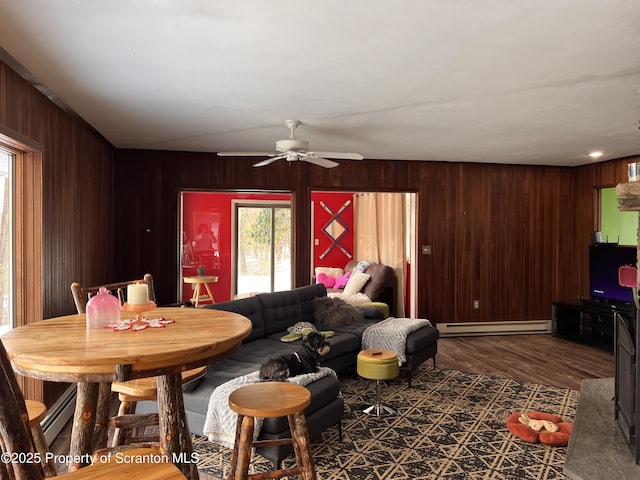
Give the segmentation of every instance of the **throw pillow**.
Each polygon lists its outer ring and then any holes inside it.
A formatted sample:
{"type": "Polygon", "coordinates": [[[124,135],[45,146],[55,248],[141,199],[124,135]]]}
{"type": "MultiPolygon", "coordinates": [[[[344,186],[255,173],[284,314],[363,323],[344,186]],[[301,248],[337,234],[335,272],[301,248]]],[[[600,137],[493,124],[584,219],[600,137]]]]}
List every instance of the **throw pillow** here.
{"type": "Polygon", "coordinates": [[[343,287],[344,289],[347,284],[351,274],[351,272],[346,272],[341,277],[337,278],[333,288],[338,289],[342,289],[343,287]]]}
{"type": "Polygon", "coordinates": [[[348,304],[338,297],[317,297],[312,300],[314,322],[317,324],[319,329],[325,329],[332,330],[339,326],[354,323],[362,322],[364,318],[361,312],[354,307],[348,304]]]}
{"type": "Polygon", "coordinates": [[[344,295],[353,295],[361,291],[364,286],[370,278],[370,275],[359,272],[354,272],[349,278],[348,282],[344,289],[344,295]]]}
{"type": "Polygon", "coordinates": [[[317,282],[320,283],[324,284],[326,288],[333,288],[336,282],[336,279],[325,274],[325,273],[321,273],[317,275],[317,282]]]}
{"type": "Polygon", "coordinates": [[[329,277],[337,278],[343,275],[345,271],[341,268],[335,267],[316,267],[315,270],[315,274],[317,278],[321,273],[322,273],[328,276],[329,277]]]}

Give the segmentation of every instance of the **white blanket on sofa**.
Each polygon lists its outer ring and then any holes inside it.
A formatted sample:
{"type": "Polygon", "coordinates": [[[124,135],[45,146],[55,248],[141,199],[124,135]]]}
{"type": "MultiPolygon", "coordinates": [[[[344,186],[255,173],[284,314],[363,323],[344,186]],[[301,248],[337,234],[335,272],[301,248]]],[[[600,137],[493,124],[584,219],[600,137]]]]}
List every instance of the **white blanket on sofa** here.
{"type": "MultiPolygon", "coordinates": [[[[260,382],[258,371],[228,381],[214,389],[210,397],[203,431],[210,441],[217,443],[228,448],[233,448],[234,444],[237,419],[237,413],[230,409],[228,402],[229,395],[237,389],[245,385],[260,382]]],[[[332,375],[337,378],[336,373],[329,367],[319,367],[318,372],[299,375],[288,379],[288,382],[304,386],[325,376],[332,375]]],[[[263,418],[254,418],[254,441],[258,436],[263,423],[263,418]]]]}
{"type": "Polygon", "coordinates": [[[371,302],[371,298],[361,292],[359,292],[350,295],[348,294],[336,292],[328,292],[326,296],[333,298],[339,298],[348,304],[354,306],[359,306],[365,303],[371,302]]]}
{"type": "Polygon", "coordinates": [[[406,362],[406,341],[409,334],[425,326],[431,326],[431,323],[425,319],[418,319],[390,317],[369,327],[363,332],[362,345],[362,349],[372,349],[379,348],[393,351],[397,354],[400,366],[406,362]]]}

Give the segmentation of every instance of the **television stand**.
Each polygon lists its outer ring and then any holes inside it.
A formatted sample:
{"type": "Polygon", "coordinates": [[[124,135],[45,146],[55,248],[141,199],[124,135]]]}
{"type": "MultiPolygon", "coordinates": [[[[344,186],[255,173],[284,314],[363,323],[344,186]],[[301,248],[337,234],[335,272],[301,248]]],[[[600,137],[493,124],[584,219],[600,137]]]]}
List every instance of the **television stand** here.
{"type": "Polygon", "coordinates": [[[594,301],[582,300],[583,301],[567,302],[557,301],[552,303],[552,335],[584,343],[592,344],[613,351],[614,347],[614,317],[616,312],[630,315],[632,311],[632,306],[620,305],[594,301]]]}

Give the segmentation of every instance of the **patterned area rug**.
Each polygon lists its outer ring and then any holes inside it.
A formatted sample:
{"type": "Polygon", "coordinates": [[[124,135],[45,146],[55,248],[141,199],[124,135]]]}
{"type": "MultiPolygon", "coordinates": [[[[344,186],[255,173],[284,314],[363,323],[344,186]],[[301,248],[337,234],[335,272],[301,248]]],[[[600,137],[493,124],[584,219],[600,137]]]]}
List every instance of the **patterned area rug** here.
{"type": "MultiPolygon", "coordinates": [[[[324,480],[376,480],[427,479],[431,480],[508,479],[551,479],[566,478],[562,472],[566,449],[526,443],[512,436],[506,428],[506,419],[510,413],[540,410],[560,415],[564,420],[573,421],[579,395],[578,391],[450,370],[433,370],[425,365],[417,370],[410,389],[404,377],[385,383],[382,388],[383,402],[399,412],[396,416],[373,418],[360,412],[375,398],[375,382],[361,379],[345,378],[341,380],[345,406],[345,418],[343,422],[343,442],[339,441],[337,429],[331,428],[318,439],[312,439],[313,456],[318,478],[324,480]]],[[[194,440],[194,447],[199,456],[199,470],[219,479],[226,479],[231,451],[199,437],[194,440]]],[[[255,454],[252,460],[252,472],[271,470],[271,462],[255,454]]],[[[284,466],[293,466],[296,458],[286,458],[284,466]]]]}

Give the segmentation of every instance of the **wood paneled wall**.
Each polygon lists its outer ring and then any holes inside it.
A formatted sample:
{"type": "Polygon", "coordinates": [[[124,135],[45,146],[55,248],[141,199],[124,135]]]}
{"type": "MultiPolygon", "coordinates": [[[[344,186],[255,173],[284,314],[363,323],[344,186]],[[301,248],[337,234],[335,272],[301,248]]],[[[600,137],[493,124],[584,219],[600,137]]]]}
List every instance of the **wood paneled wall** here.
{"type": "MultiPolygon", "coordinates": [[[[43,317],[47,318],[76,312],[69,286],[74,281],[94,285],[111,281],[115,277],[113,206],[113,161],[115,149],[82,120],[70,115],[58,107],[0,60],[0,125],[19,134],[31,143],[42,145],[42,267],[43,317]]],[[[43,394],[34,395],[49,404],[66,385],[62,384],[46,384],[43,394]]]]}
{"type": "Polygon", "coordinates": [[[343,161],[337,169],[324,169],[303,163],[278,162],[266,168],[255,169],[251,166],[255,159],[222,158],[206,153],[121,150],[117,152],[116,183],[121,194],[116,197],[116,253],[120,277],[132,277],[148,271],[154,275],[159,302],[176,302],[179,200],[179,189],[284,190],[292,192],[294,208],[295,285],[308,284],[310,276],[310,192],[315,190],[376,191],[409,191],[418,193],[418,245],[432,245],[432,255],[418,258],[418,314],[435,322],[496,321],[550,319],[551,301],[588,295],[588,248],[594,228],[595,186],[603,185],[600,175],[614,184],[626,180],[626,161],[602,163],[593,173],[590,166],[578,168],[459,163],[367,160],[360,162],[343,161]],[[473,299],[480,300],[480,310],[472,310],[473,299]]]}
{"type": "Polygon", "coordinates": [[[279,162],[265,168],[252,168],[253,159],[224,159],[208,153],[117,150],[83,121],[59,108],[0,60],[0,123],[43,146],[43,267],[44,317],[50,317],[75,312],[68,285],[75,280],[91,286],[121,278],[134,278],[147,271],[153,274],[160,303],[177,301],[177,268],[179,189],[283,190],[292,192],[294,204],[295,285],[307,284],[310,277],[310,192],[316,190],[379,191],[409,191],[418,193],[418,243],[432,246],[432,255],[418,258],[418,314],[435,322],[529,320],[550,318],[551,301],[588,294],[588,246],[596,224],[595,186],[612,186],[627,179],[626,159],[573,168],[460,163],[366,160],[362,162],[344,161],[337,169],[325,169],[302,163],[279,162]],[[480,310],[472,310],[472,299],[480,300],[480,310]]]}

